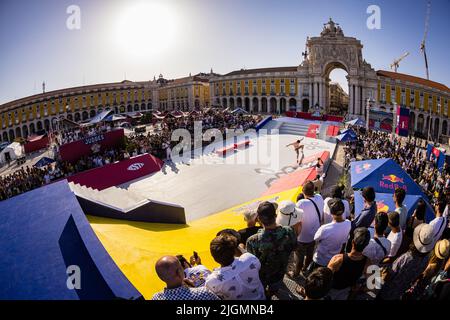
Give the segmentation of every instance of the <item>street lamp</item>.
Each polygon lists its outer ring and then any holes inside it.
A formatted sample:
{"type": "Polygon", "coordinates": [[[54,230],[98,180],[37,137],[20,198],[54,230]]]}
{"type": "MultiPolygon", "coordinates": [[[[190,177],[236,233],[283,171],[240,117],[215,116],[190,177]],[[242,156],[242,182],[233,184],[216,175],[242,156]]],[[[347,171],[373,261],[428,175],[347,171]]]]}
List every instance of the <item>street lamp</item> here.
{"type": "Polygon", "coordinates": [[[369,98],[367,98],[366,109],[366,129],[368,132],[370,125],[369,127],[370,115],[370,108],[372,100],[369,98]]]}
{"type": "Polygon", "coordinates": [[[427,142],[432,140],[430,138],[431,136],[431,121],[432,123],[431,114],[431,109],[429,106],[429,114],[428,123],[428,127],[427,142]]]}

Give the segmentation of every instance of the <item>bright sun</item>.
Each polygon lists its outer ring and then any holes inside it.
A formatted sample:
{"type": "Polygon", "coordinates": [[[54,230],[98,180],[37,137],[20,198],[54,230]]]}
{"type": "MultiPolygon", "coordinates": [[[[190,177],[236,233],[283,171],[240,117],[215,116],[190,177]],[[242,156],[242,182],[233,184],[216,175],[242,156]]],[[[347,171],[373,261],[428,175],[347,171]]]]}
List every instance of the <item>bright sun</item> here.
{"type": "Polygon", "coordinates": [[[141,3],[131,6],[121,11],[116,25],[117,29],[114,36],[116,44],[127,53],[138,56],[145,56],[154,55],[162,52],[168,49],[174,41],[176,32],[176,19],[174,13],[165,5],[153,3],[141,3]]]}

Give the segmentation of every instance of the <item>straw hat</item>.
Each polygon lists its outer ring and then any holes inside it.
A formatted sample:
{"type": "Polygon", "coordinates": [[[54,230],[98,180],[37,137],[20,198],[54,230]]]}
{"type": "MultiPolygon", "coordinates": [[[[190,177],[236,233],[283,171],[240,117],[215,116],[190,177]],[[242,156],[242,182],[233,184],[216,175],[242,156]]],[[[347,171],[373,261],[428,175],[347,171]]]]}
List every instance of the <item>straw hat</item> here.
{"type": "Polygon", "coordinates": [[[414,229],[413,237],[413,241],[416,248],[419,252],[424,253],[430,252],[433,248],[435,243],[434,242],[434,232],[433,227],[428,224],[424,223],[423,223],[419,225],[414,229]]]}
{"type": "Polygon", "coordinates": [[[449,256],[450,250],[450,244],[449,240],[445,239],[444,239],[437,242],[434,251],[435,249],[435,254],[438,258],[443,260],[447,258],[449,256]]]}

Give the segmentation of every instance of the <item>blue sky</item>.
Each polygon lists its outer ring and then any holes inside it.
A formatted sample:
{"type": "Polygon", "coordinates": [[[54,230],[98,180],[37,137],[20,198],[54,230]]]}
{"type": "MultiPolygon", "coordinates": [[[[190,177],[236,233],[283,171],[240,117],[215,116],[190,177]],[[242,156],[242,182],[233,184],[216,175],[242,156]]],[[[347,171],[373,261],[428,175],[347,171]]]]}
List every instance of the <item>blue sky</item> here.
{"type": "MultiPolygon", "coordinates": [[[[372,1],[356,0],[326,1],[278,0],[109,0],[0,0],[0,42],[2,46],[0,62],[0,103],[41,92],[41,82],[45,81],[48,90],[95,83],[120,81],[126,78],[130,80],[149,80],[161,73],[167,78],[186,76],[190,73],[207,72],[212,68],[219,73],[226,73],[236,69],[296,65],[301,62],[301,54],[305,46],[306,36],[318,36],[324,23],[331,17],[342,26],[345,35],[359,38],[364,45],[363,56],[374,68],[388,70],[391,62],[406,51],[411,53],[401,64],[399,72],[425,77],[424,61],[419,48],[423,36],[426,7],[426,0],[372,1]],[[69,30],[66,26],[66,8],[73,3],[81,8],[81,30],[69,30]],[[366,9],[371,3],[381,7],[381,30],[369,30],[366,25],[367,16],[366,9]],[[144,28],[134,25],[136,12],[149,17],[156,24],[144,24],[144,28]],[[142,3],[159,3],[152,12],[144,12],[142,3]],[[133,29],[133,37],[125,36],[133,29]]],[[[450,0],[433,0],[427,46],[431,79],[449,85],[450,76],[448,62],[450,44],[448,35],[450,6],[450,0]]],[[[342,82],[344,73],[340,72],[332,79],[342,82]]]]}

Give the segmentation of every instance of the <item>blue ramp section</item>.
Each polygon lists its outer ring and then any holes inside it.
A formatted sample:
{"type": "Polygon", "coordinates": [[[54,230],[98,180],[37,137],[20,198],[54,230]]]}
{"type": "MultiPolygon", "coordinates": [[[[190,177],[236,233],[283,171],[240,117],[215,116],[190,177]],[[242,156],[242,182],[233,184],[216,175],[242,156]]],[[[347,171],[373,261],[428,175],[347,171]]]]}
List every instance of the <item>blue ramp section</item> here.
{"type": "Polygon", "coordinates": [[[403,188],[408,195],[419,195],[426,199],[427,199],[420,186],[416,184],[414,180],[392,159],[375,159],[377,160],[356,161],[351,163],[351,186],[355,189],[361,189],[367,186],[372,186],[376,192],[385,193],[394,193],[395,188],[403,188]]]}
{"type": "Polygon", "coordinates": [[[0,202],[0,258],[0,299],[52,300],[57,299],[77,300],[120,299],[138,299],[142,296],[127,279],[113,261],[97,238],[85,216],[75,196],[68,187],[67,181],[61,181],[23,194],[7,200],[0,202]],[[80,272],[75,274],[71,266],[76,266],[80,272]],[[72,285],[80,283],[80,290],[72,285]],[[77,274],[81,280],[77,283],[75,279],[77,274]]]}
{"type": "MultiPolygon", "coordinates": [[[[406,207],[408,212],[408,217],[412,215],[414,212],[420,199],[424,200],[426,207],[426,212],[425,219],[427,223],[434,219],[434,211],[430,204],[428,203],[427,199],[421,197],[417,195],[407,195],[403,203],[406,207]]],[[[377,204],[377,208],[379,212],[386,212],[395,211],[395,204],[393,200],[393,194],[380,193],[376,193],[376,197],[375,200],[377,204]]],[[[356,191],[354,194],[355,206],[355,215],[358,215],[362,210],[364,206],[364,201],[360,191],[356,191]]]]}

